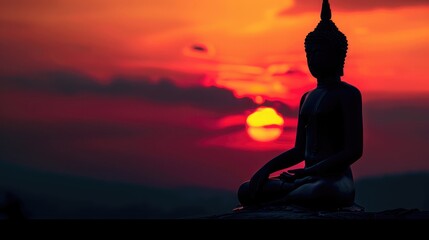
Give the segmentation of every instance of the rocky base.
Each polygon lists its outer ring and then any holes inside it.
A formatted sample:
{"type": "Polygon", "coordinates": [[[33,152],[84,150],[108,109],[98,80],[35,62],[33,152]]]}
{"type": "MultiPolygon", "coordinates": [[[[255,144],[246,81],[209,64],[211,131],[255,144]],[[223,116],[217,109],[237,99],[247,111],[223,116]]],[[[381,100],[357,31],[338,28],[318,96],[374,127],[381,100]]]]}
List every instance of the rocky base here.
{"type": "Polygon", "coordinates": [[[257,208],[237,208],[232,211],[234,212],[214,216],[204,217],[204,219],[269,219],[308,220],[330,219],[337,220],[345,219],[346,220],[429,220],[429,211],[421,211],[417,209],[406,209],[402,208],[394,209],[378,212],[366,212],[363,207],[356,205],[351,207],[334,210],[325,211],[313,210],[298,206],[291,205],[293,206],[272,206],[257,208]]]}

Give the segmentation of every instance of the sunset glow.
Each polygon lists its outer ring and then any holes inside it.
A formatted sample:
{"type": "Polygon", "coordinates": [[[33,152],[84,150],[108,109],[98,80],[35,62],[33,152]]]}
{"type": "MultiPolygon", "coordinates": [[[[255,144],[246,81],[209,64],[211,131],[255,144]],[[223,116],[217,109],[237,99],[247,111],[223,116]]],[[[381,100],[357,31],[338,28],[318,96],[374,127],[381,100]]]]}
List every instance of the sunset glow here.
{"type": "Polygon", "coordinates": [[[248,116],[246,121],[247,125],[247,132],[251,138],[257,141],[263,142],[267,142],[275,140],[280,137],[284,123],[283,117],[276,112],[273,108],[264,107],[260,107],[254,112],[248,116]]]}
{"type": "Polygon", "coordinates": [[[282,132],[281,128],[275,127],[247,127],[247,132],[251,138],[257,141],[262,142],[269,142],[275,140],[279,138],[282,132]]]}
{"type": "Polygon", "coordinates": [[[260,107],[254,112],[248,116],[246,122],[249,127],[261,127],[273,125],[279,126],[283,126],[284,122],[284,119],[277,112],[277,111],[272,108],[266,107],[260,107]]]}
{"type": "MultiPolygon", "coordinates": [[[[316,26],[320,19],[321,0],[270,0],[260,1],[238,0],[21,0],[0,2],[0,137],[1,160],[55,172],[157,185],[199,186],[234,189],[268,160],[294,145],[300,99],[304,93],[316,87],[316,80],[308,70],[303,40],[316,26]]],[[[364,157],[354,165],[355,177],[413,170],[429,169],[427,139],[429,116],[429,75],[427,71],[429,59],[429,1],[371,0],[352,1],[330,0],[333,20],[348,39],[349,46],[342,80],[355,86],[362,92],[365,132],[364,157]]]]}

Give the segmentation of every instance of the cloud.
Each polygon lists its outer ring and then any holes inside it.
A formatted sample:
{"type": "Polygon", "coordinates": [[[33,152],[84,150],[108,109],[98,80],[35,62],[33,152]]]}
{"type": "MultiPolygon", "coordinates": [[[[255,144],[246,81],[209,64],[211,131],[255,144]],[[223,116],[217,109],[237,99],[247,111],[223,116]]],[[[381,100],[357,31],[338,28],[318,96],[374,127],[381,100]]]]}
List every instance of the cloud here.
{"type": "MultiPolygon", "coordinates": [[[[334,12],[338,10],[347,11],[360,11],[378,9],[398,8],[402,7],[413,6],[429,5],[429,1],[425,0],[411,0],[407,1],[399,0],[378,0],[380,1],[368,0],[357,1],[351,0],[330,0],[331,8],[334,12]]],[[[290,8],[281,11],[280,15],[286,15],[299,13],[311,11],[320,11],[322,2],[321,0],[310,0],[302,1],[294,0],[295,4],[290,8]]]]}
{"type": "MultiPolygon", "coordinates": [[[[100,114],[94,122],[90,119],[77,120],[73,118],[63,119],[57,118],[49,122],[34,121],[31,117],[17,121],[9,121],[0,125],[0,160],[7,161],[52,171],[98,178],[148,184],[157,186],[186,185],[199,185],[220,188],[235,188],[236,184],[242,182],[258,166],[271,157],[279,151],[254,151],[250,153],[241,149],[233,149],[220,146],[203,146],[199,144],[200,140],[224,134],[226,130],[216,131],[208,129],[197,129],[175,124],[174,116],[167,122],[160,122],[156,123],[143,121],[138,125],[114,122],[112,118],[121,118],[123,113],[122,108],[127,108],[129,101],[120,103],[120,107],[112,108],[110,119],[100,114]]],[[[82,114],[97,115],[98,105],[88,101],[87,106],[80,106],[82,114]]],[[[193,119],[194,113],[187,112],[187,119],[193,119]]],[[[204,119],[210,118],[200,112],[199,118],[204,119]]],[[[142,112],[142,108],[133,108],[135,113],[142,112]]],[[[66,111],[55,107],[54,111],[66,111]]],[[[48,105],[40,107],[53,108],[48,105]]]]}
{"type": "MultiPolygon", "coordinates": [[[[103,179],[112,179],[156,185],[191,185],[212,186],[234,189],[267,161],[282,151],[276,150],[257,151],[241,148],[231,148],[221,144],[200,144],[205,140],[213,139],[223,143],[239,145],[245,136],[245,128],[226,128],[218,130],[194,126],[199,121],[215,123],[212,114],[199,108],[184,111],[177,106],[194,102],[192,98],[179,103],[170,102],[185,93],[176,93],[176,98],[163,98],[161,93],[178,91],[193,94],[189,89],[197,89],[205,94],[205,88],[181,88],[169,83],[152,83],[141,79],[142,83],[124,79],[121,87],[117,84],[103,85],[82,76],[64,73],[47,76],[43,79],[24,78],[17,82],[8,81],[9,87],[15,84],[15,89],[27,90],[16,96],[8,93],[9,89],[0,86],[2,99],[0,133],[0,159],[48,170],[96,177],[103,179]],[[148,87],[156,97],[142,96],[142,92],[131,87],[142,88],[139,84],[148,87]],[[135,96],[132,100],[121,101],[121,97],[135,96]],[[148,100],[159,103],[163,101],[168,104],[148,104],[148,100]],[[32,89],[35,93],[38,88],[38,94],[27,94],[32,89]]],[[[377,94],[378,100],[364,101],[365,145],[363,158],[353,165],[353,170],[356,177],[389,173],[420,170],[429,170],[427,158],[429,151],[427,145],[429,133],[429,98],[422,96],[409,97],[402,99],[383,99],[377,94]]],[[[293,132],[286,136],[288,141],[283,144],[285,151],[293,140],[293,132]]],[[[209,104],[201,104],[204,108],[208,108],[209,104]]],[[[228,91],[223,88],[215,91],[228,91]]],[[[238,99],[231,99],[231,104],[238,99]]]]}
{"type": "MultiPolygon", "coordinates": [[[[120,97],[119,96],[140,98],[154,102],[172,105],[188,105],[214,111],[225,113],[237,113],[255,109],[260,106],[247,97],[241,98],[236,98],[230,90],[213,86],[209,87],[198,86],[188,87],[180,87],[174,84],[171,80],[164,78],[156,82],[150,81],[145,78],[136,79],[118,78],[113,79],[110,84],[102,84],[89,77],[74,73],[68,72],[57,72],[31,77],[18,77],[3,79],[0,83],[3,87],[7,87],[37,91],[73,95],[84,93],[96,94],[120,97]]],[[[296,117],[296,110],[289,106],[279,101],[266,101],[263,106],[275,107],[282,115],[296,117]]]]}

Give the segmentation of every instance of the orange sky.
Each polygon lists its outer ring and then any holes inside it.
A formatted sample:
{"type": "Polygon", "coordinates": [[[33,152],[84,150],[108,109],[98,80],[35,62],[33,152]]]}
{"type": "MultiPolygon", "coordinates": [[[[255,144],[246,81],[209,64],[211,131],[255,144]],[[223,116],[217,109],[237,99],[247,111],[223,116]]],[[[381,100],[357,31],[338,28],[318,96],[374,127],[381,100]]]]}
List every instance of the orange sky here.
{"type": "MultiPolygon", "coordinates": [[[[318,23],[321,0],[296,1],[290,0],[267,0],[263,1],[225,0],[16,0],[0,2],[0,103],[0,135],[4,136],[2,158],[35,166],[90,175],[96,173],[108,179],[123,179],[154,184],[172,184],[165,176],[171,176],[177,184],[217,186],[235,189],[237,183],[246,179],[266,161],[294,144],[298,100],[305,91],[315,86],[315,81],[310,75],[305,62],[304,38],[318,23]],[[241,96],[248,96],[259,102],[266,100],[279,100],[283,103],[265,101],[284,117],[283,129],[272,128],[270,134],[281,134],[277,140],[270,142],[257,142],[249,136],[260,129],[246,129],[246,118],[260,106],[241,96]],[[166,76],[172,81],[157,81],[166,76]],[[222,88],[207,88],[214,85],[222,88]]],[[[357,177],[384,173],[427,169],[427,135],[429,78],[426,72],[429,53],[429,2],[425,0],[365,0],[357,1],[331,0],[333,19],[350,40],[344,80],[358,87],[364,95],[365,151],[363,159],[355,165],[357,177]]]]}
{"type": "MultiPolygon", "coordinates": [[[[318,23],[318,12],[312,9],[292,11],[298,5],[292,0],[245,1],[209,0],[127,0],[98,0],[90,1],[44,0],[40,1],[20,0],[0,3],[1,40],[0,47],[2,51],[0,73],[13,74],[48,70],[69,69],[88,74],[107,81],[112,75],[149,75],[156,79],[164,74],[181,84],[199,84],[224,86],[233,90],[238,95],[261,95],[271,98],[279,98],[286,101],[296,99],[303,89],[314,83],[307,70],[303,46],[304,37],[318,23]],[[205,77],[185,78],[175,77],[180,73],[197,74],[205,77]],[[205,47],[207,51],[192,50],[194,44],[205,47]]],[[[429,91],[429,77],[425,74],[429,52],[428,39],[429,5],[378,7],[354,11],[345,3],[334,0],[330,2],[333,10],[333,19],[337,25],[349,38],[349,49],[344,79],[366,91],[404,92],[429,91]]]]}

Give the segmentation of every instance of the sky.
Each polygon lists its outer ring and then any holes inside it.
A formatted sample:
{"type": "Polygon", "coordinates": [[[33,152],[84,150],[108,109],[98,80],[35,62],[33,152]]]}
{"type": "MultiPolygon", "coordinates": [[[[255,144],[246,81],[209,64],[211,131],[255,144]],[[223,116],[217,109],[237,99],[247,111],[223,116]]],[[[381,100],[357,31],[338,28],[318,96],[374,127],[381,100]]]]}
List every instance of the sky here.
{"type": "MultiPolygon", "coordinates": [[[[304,48],[304,38],[319,22],[321,1],[267,0],[263,1],[191,0],[96,0],[88,1],[46,0],[34,1],[26,0],[0,1],[0,160],[54,172],[157,186],[199,186],[234,190],[267,161],[293,146],[298,105],[301,95],[315,87],[316,82],[307,69],[304,48]]],[[[429,126],[429,78],[427,73],[429,50],[429,2],[424,0],[396,1],[350,1],[330,0],[334,22],[348,38],[349,46],[343,80],[359,88],[363,97],[364,123],[364,156],[352,166],[356,178],[402,172],[429,170],[428,154],[429,126]]]]}

